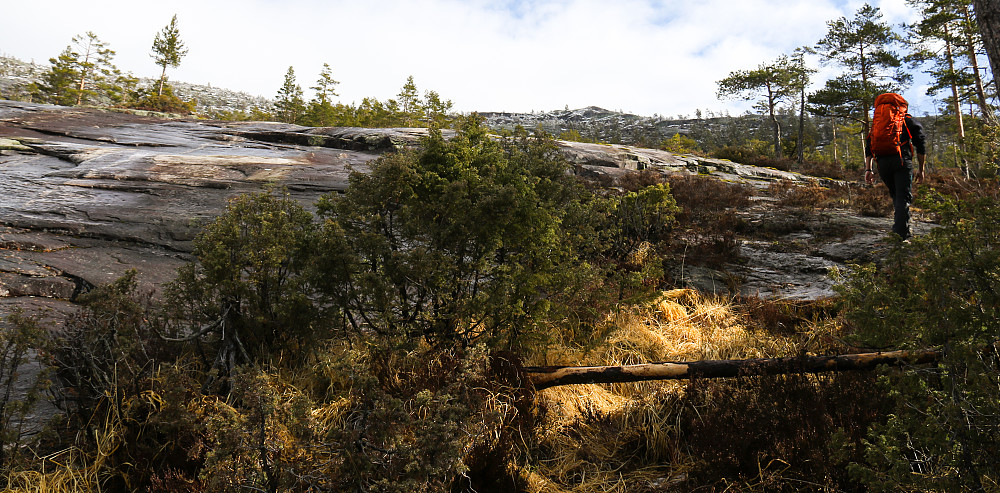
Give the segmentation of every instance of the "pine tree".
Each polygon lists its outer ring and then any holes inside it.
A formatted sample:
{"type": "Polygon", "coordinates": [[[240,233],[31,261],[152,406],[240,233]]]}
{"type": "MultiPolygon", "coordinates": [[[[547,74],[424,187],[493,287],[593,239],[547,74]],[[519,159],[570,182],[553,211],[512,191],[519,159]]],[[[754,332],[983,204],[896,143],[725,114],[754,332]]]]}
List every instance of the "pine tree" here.
{"type": "Polygon", "coordinates": [[[759,108],[767,112],[772,123],[773,153],[775,158],[781,158],[781,130],[776,111],[779,104],[793,100],[803,85],[802,78],[808,76],[804,69],[787,56],[783,55],[773,62],[759,65],[756,69],[731,72],[729,76],[717,82],[719,98],[736,97],[751,101],[763,93],[757,104],[759,108]]]}
{"type": "Polygon", "coordinates": [[[979,55],[982,51],[983,41],[972,12],[973,8],[971,0],[956,0],[962,15],[962,33],[964,37],[963,48],[975,81],[975,87],[978,100],[982,113],[987,115],[992,114],[992,107],[987,100],[984,81],[979,61],[979,55]]]}
{"type": "Polygon", "coordinates": [[[408,78],[397,97],[400,110],[403,114],[403,118],[407,120],[406,124],[410,124],[421,119],[422,115],[422,109],[419,98],[419,94],[412,75],[408,78]]]}
{"type": "Polygon", "coordinates": [[[50,103],[67,106],[73,105],[77,99],[76,83],[79,79],[79,72],[77,68],[77,54],[73,52],[71,47],[67,46],[59,56],[49,60],[51,65],[48,71],[43,74],[39,83],[32,90],[38,100],[50,103]]]}
{"type": "Polygon", "coordinates": [[[183,43],[179,37],[179,31],[177,27],[177,15],[175,14],[169,24],[166,26],[155,36],[152,47],[153,52],[150,56],[153,58],[157,65],[162,67],[161,75],[158,84],[157,96],[162,95],[166,77],[165,73],[168,66],[175,68],[179,66],[180,61],[188,52],[183,43]]]}
{"type": "Polygon", "coordinates": [[[806,96],[806,88],[810,81],[810,76],[817,71],[806,66],[805,61],[805,54],[812,51],[807,47],[798,47],[793,53],[791,59],[794,74],[792,82],[793,86],[797,87],[799,95],[799,111],[798,134],[796,145],[797,153],[796,159],[799,164],[804,164],[805,130],[806,96]]]}
{"type": "Polygon", "coordinates": [[[33,90],[41,100],[56,104],[67,105],[81,105],[85,100],[91,101],[100,96],[111,98],[114,91],[115,81],[121,74],[111,61],[115,53],[91,31],[85,34],[73,37],[71,44],[64,49],[57,58],[50,59],[51,66],[33,90]]]}
{"type": "Polygon", "coordinates": [[[122,74],[118,73],[112,82],[107,88],[107,94],[112,104],[128,107],[136,103],[139,99],[140,90],[138,89],[139,79],[130,73],[122,74]]]}
{"type": "Polygon", "coordinates": [[[74,51],[78,73],[76,105],[81,105],[85,97],[92,98],[119,72],[111,62],[115,53],[92,32],[88,32],[83,36],[75,36],[71,42],[78,47],[80,51],[74,51]]]}
{"type": "Polygon", "coordinates": [[[442,127],[447,123],[448,113],[451,109],[453,105],[452,100],[442,100],[439,94],[432,90],[425,93],[425,100],[424,105],[427,117],[432,124],[442,127]]]}
{"type": "Polygon", "coordinates": [[[315,86],[310,87],[315,91],[315,98],[310,101],[303,118],[303,123],[312,126],[331,126],[337,117],[337,111],[331,102],[331,96],[336,96],[335,87],[339,82],[333,79],[329,65],[325,62],[315,86]]]}
{"type": "Polygon", "coordinates": [[[969,94],[973,94],[982,114],[990,114],[991,110],[986,100],[982,79],[979,74],[977,55],[979,42],[976,30],[968,21],[968,9],[971,5],[970,0],[910,0],[910,4],[917,8],[921,15],[921,20],[910,27],[917,48],[913,57],[918,62],[933,62],[933,67],[926,72],[934,77],[934,82],[928,89],[928,94],[933,95],[942,89],[950,89],[951,97],[950,104],[956,119],[957,134],[960,140],[966,138],[961,103],[969,94]]]}
{"type": "Polygon", "coordinates": [[[809,98],[813,112],[826,116],[840,117],[863,123],[863,132],[867,133],[872,104],[877,95],[884,92],[900,91],[913,78],[903,70],[903,56],[896,50],[903,45],[903,38],[881,19],[882,14],[879,8],[865,4],[856,13],[853,19],[842,18],[828,22],[829,29],[826,36],[817,43],[816,50],[827,63],[835,63],[843,67],[844,73],[839,77],[829,80],[825,87],[815,93],[809,98]]]}
{"type": "Polygon", "coordinates": [[[330,96],[338,96],[334,88],[340,83],[332,78],[330,67],[328,63],[324,63],[316,86],[311,87],[316,93],[316,100],[322,103],[330,103],[330,96]]]}
{"type": "Polygon", "coordinates": [[[287,123],[298,123],[305,111],[305,103],[303,99],[303,92],[301,88],[296,82],[296,78],[293,67],[291,65],[286,72],[283,86],[279,90],[274,104],[278,120],[287,123]]]}

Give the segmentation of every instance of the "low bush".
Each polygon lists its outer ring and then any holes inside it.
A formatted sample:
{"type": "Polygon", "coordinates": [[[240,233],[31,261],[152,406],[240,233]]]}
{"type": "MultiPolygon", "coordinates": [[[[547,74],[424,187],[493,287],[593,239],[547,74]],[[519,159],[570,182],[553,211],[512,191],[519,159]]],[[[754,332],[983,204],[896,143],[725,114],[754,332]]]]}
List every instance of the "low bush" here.
{"type": "Polygon", "coordinates": [[[138,100],[130,105],[132,108],[159,112],[186,115],[193,114],[195,107],[195,102],[182,100],[174,94],[173,89],[169,84],[164,84],[162,94],[155,94],[152,88],[148,89],[145,94],[140,94],[138,100]]]}
{"type": "Polygon", "coordinates": [[[798,167],[795,160],[788,158],[777,158],[766,156],[759,156],[759,157],[751,159],[745,164],[750,164],[756,166],[777,169],[783,171],[793,171],[798,167]]]}
{"type": "Polygon", "coordinates": [[[755,139],[749,141],[742,145],[738,146],[726,146],[712,151],[711,156],[718,159],[725,159],[739,163],[746,164],[751,164],[753,160],[763,159],[772,154],[773,150],[770,143],[764,141],[755,139]]]}
{"type": "Polygon", "coordinates": [[[827,188],[815,183],[805,184],[792,183],[786,180],[781,180],[770,183],[768,190],[771,195],[778,199],[778,204],[785,207],[794,207],[808,209],[816,209],[825,207],[832,195],[831,191],[827,188]]]}
{"type": "Polygon", "coordinates": [[[858,171],[850,171],[840,164],[827,161],[808,161],[796,167],[795,171],[811,176],[822,178],[830,178],[840,180],[848,180],[858,175],[858,171]]]}
{"type": "Polygon", "coordinates": [[[690,473],[693,484],[757,491],[799,491],[803,488],[840,491],[859,489],[860,484],[847,473],[846,466],[852,461],[864,460],[863,445],[868,427],[878,423],[891,408],[891,401],[876,384],[874,375],[845,373],[829,375],[797,375],[739,378],[723,381],[692,381],[685,391],[686,403],[699,411],[686,413],[679,429],[695,464],[690,473]]]}
{"type": "Polygon", "coordinates": [[[996,384],[1000,374],[998,310],[1000,255],[996,246],[1000,216],[996,193],[985,193],[980,197],[965,201],[939,195],[923,197],[922,205],[940,216],[942,224],[925,235],[915,237],[910,244],[897,244],[882,264],[861,266],[849,272],[839,290],[844,308],[843,317],[856,345],[867,347],[917,348],[940,347],[943,361],[929,368],[886,370],[880,381],[888,394],[895,396],[894,409],[888,421],[872,427],[865,448],[865,461],[856,461],[850,470],[855,477],[876,489],[898,488],[948,490],[978,490],[1000,482],[1000,469],[997,464],[1000,393],[996,384]]]}
{"type": "Polygon", "coordinates": [[[697,141],[694,139],[680,133],[676,133],[671,137],[663,141],[660,145],[660,149],[665,150],[669,152],[681,154],[701,154],[701,150],[697,141]]]}
{"type": "Polygon", "coordinates": [[[854,186],[851,183],[844,187],[848,194],[847,198],[850,209],[866,217],[891,217],[893,208],[892,200],[883,184],[878,183],[874,186],[854,186]]]}
{"type": "Polygon", "coordinates": [[[744,185],[736,183],[730,183],[708,177],[693,175],[673,175],[668,178],[674,198],[683,209],[678,219],[685,221],[691,221],[703,224],[715,219],[712,215],[721,211],[730,211],[734,209],[744,208],[750,204],[751,189],[744,185]]]}
{"type": "Polygon", "coordinates": [[[677,263],[684,262],[693,265],[719,266],[739,259],[739,243],[736,236],[748,228],[745,220],[736,213],[750,205],[751,189],[741,184],[724,182],[707,177],[691,175],[670,176],[671,191],[680,209],[677,218],[680,226],[671,240],[672,257],[677,263]]]}

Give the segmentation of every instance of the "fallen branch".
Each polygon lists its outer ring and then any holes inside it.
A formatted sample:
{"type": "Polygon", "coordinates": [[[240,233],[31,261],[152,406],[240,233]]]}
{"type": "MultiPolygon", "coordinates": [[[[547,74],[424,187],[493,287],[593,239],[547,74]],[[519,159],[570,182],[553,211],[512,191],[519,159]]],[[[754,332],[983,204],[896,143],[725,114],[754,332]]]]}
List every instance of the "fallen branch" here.
{"type": "Polygon", "coordinates": [[[524,367],[529,379],[538,390],[561,385],[596,383],[620,383],[652,380],[712,378],[840,371],[871,370],[880,365],[898,366],[934,363],[940,360],[941,352],[934,350],[900,351],[824,356],[814,356],[737,360],[710,360],[681,363],[668,362],[618,366],[573,367],[569,366],[524,367]]]}

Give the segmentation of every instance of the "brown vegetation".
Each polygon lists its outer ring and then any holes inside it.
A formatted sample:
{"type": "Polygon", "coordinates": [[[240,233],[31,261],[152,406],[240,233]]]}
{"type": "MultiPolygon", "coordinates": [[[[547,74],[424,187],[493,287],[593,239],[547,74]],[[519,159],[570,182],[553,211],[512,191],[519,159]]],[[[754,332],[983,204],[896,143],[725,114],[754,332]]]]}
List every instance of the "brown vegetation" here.
{"type": "MultiPolygon", "coordinates": [[[[796,490],[810,483],[812,488],[851,489],[852,483],[842,466],[858,456],[838,453],[833,444],[859,445],[865,428],[887,406],[869,374],[744,377],[726,381],[650,382],[627,384],[589,384],[546,389],[536,394],[537,421],[530,456],[534,461],[521,469],[529,491],[640,491],[687,490],[697,486],[761,491],[796,490]]],[[[686,290],[668,291],[652,303],[609,318],[609,335],[603,344],[588,350],[562,347],[540,354],[534,362],[548,364],[611,364],[811,354],[842,350],[834,327],[817,318],[829,314],[829,304],[752,300],[736,303],[686,290]]]]}

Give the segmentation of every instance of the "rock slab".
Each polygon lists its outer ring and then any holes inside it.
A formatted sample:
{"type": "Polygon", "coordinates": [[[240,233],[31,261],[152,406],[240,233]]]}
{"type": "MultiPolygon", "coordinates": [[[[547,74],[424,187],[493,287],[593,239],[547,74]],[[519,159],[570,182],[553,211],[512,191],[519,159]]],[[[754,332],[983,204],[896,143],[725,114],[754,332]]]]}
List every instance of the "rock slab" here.
{"type": "MultiPolygon", "coordinates": [[[[366,171],[368,163],[383,154],[418,145],[427,129],[316,128],[269,122],[228,122],[188,119],[169,119],[89,108],[73,108],[0,100],[0,289],[0,298],[28,300],[32,297],[69,302],[93,285],[110,282],[131,268],[139,269],[141,285],[152,290],[173,278],[176,268],[191,260],[192,241],[199,230],[223,210],[228,200],[239,194],[280,186],[309,209],[322,194],[344,191],[351,171],[366,171]]],[[[725,180],[764,184],[776,180],[817,181],[794,173],[699,157],[625,146],[559,142],[559,149],[580,173],[611,176],[638,170],[655,170],[665,173],[708,174],[725,180]]]]}

